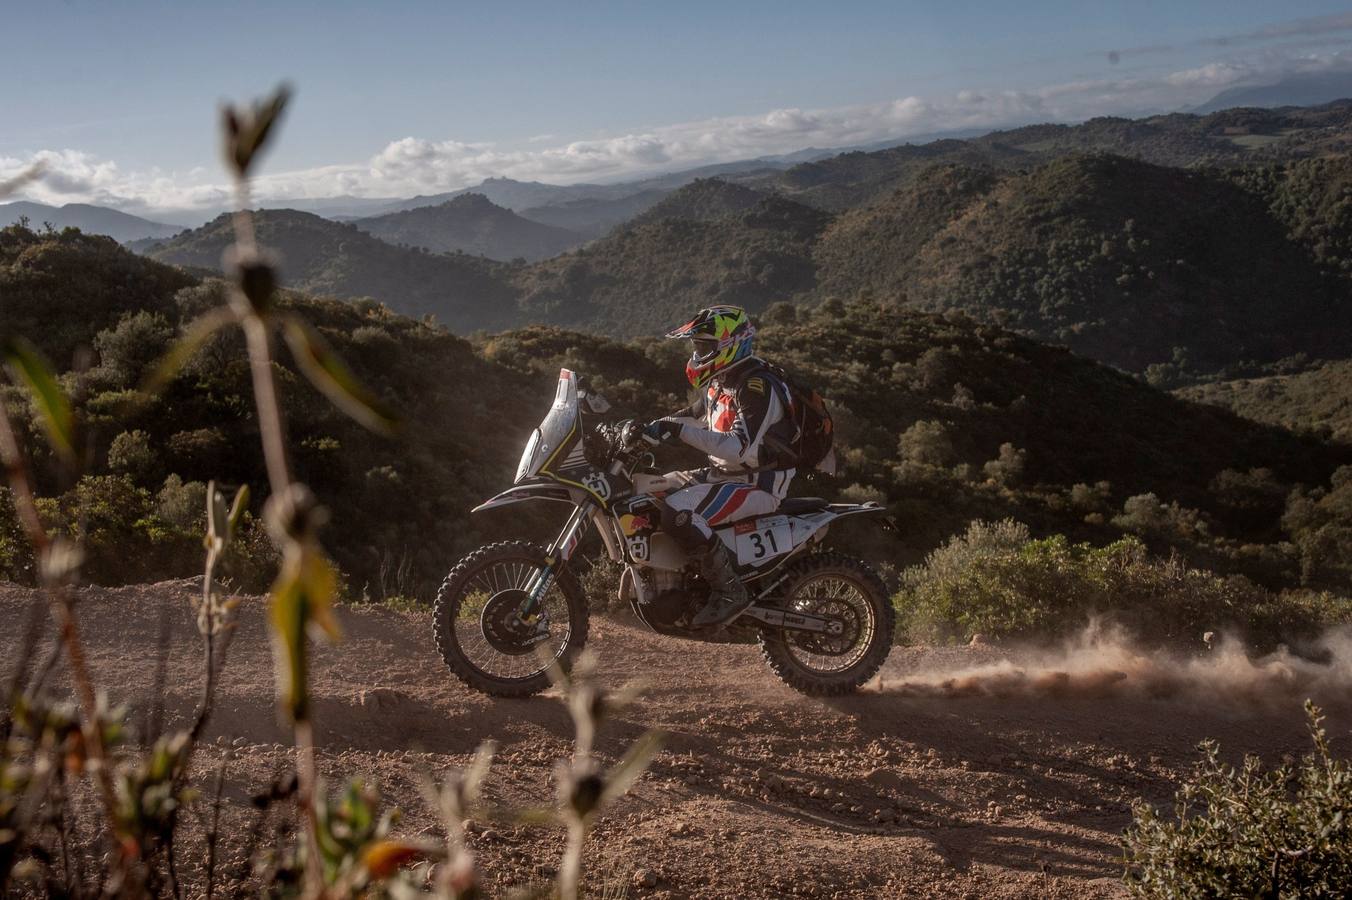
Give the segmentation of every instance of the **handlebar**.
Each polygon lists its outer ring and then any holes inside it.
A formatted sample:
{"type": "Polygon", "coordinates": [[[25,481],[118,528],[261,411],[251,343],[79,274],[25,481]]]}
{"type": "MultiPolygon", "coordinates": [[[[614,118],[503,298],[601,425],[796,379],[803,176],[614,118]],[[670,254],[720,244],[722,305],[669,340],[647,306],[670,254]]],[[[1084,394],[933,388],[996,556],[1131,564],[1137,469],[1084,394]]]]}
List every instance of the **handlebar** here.
{"type": "Polygon", "coordinates": [[[606,468],[611,461],[619,460],[623,462],[627,470],[632,471],[650,450],[649,442],[643,435],[644,425],[637,420],[629,419],[614,423],[600,423],[595,426],[589,440],[588,452],[592,462],[600,468],[606,468]]]}

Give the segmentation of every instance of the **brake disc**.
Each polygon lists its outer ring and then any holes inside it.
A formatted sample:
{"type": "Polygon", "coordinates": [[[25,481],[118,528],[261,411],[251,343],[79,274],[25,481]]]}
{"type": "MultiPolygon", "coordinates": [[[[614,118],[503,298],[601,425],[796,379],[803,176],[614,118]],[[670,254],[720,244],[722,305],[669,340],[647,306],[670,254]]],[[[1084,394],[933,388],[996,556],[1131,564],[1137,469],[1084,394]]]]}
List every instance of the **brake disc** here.
{"type": "Polygon", "coordinates": [[[510,656],[520,656],[528,653],[549,637],[548,621],[542,614],[534,621],[524,621],[519,614],[529,597],[526,591],[518,589],[508,589],[493,595],[485,605],[480,617],[481,630],[487,643],[497,652],[510,656]]]}
{"type": "Polygon", "coordinates": [[[803,632],[793,632],[789,638],[792,643],[810,653],[826,656],[841,656],[851,651],[858,639],[861,629],[858,613],[850,604],[828,598],[823,598],[814,602],[800,601],[793,606],[799,611],[829,618],[837,627],[826,633],[803,632]]]}

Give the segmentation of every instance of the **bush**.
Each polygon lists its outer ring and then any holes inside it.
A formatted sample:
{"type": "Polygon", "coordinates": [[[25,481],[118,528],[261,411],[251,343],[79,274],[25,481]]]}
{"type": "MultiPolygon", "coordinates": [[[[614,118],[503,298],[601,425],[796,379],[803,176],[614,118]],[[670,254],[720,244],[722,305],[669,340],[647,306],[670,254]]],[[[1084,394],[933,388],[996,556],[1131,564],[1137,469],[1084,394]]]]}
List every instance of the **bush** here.
{"type": "Polygon", "coordinates": [[[904,462],[940,467],[948,465],[953,457],[953,444],[943,423],[933,420],[922,420],[916,422],[901,435],[898,441],[898,454],[904,462]]]}
{"type": "Polygon", "coordinates": [[[1023,473],[1026,463],[1026,451],[1016,448],[1013,444],[1006,442],[999,447],[998,457],[985,463],[983,469],[988,478],[1001,485],[1011,485],[1016,483],[1023,473]]]}
{"type": "Polygon", "coordinates": [[[1265,773],[1259,760],[1250,754],[1238,768],[1221,763],[1219,747],[1213,740],[1204,742],[1196,777],[1176,793],[1174,821],[1164,819],[1149,805],[1141,801],[1134,807],[1134,821],[1124,836],[1128,869],[1124,879],[1130,895],[1153,898],[1352,897],[1352,765],[1331,755],[1320,712],[1307,701],[1306,707],[1314,749],[1297,769],[1287,764],[1265,773]]]}
{"type": "Polygon", "coordinates": [[[205,518],[206,485],[198,481],[184,482],[178,474],[171,474],[165,480],[157,495],[156,514],[168,524],[185,531],[203,531],[205,518]]]}
{"type": "Polygon", "coordinates": [[[120,432],[112,441],[108,454],[108,467],[112,472],[125,474],[138,483],[143,483],[151,478],[158,467],[158,459],[150,444],[149,435],[142,429],[120,432]]]}
{"type": "Polygon", "coordinates": [[[1025,525],[1007,519],[999,523],[973,522],[965,533],[931,553],[921,565],[904,571],[897,601],[902,627],[897,630],[915,640],[965,640],[978,633],[991,637],[1056,637],[1075,632],[1095,617],[1106,617],[1142,638],[1189,643],[1197,641],[1205,631],[1232,630],[1261,649],[1281,641],[1312,637],[1332,623],[1352,620],[1352,600],[1307,592],[1275,594],[1240,576],[1222,576],[1186,565],[1180,557],[1152,558],[1138,537],[1126,537],[1104,547],[1069,543],[1062,534],[1034,541],[1025,525]]]}
{"type": "Polygon", "coordinates": [[[63,534],[82,543],[84,554],[83,576],[96,583],[107,584],[129,583],[165,577],[182,577],[193,574],[200,568],[201,527],[194,533],[185,532],[160,519],[155,513],[151,495],[125,475],[86,475],[70,490],[56,498],[42,498],[37,502],[48,531],[63,534]]]}

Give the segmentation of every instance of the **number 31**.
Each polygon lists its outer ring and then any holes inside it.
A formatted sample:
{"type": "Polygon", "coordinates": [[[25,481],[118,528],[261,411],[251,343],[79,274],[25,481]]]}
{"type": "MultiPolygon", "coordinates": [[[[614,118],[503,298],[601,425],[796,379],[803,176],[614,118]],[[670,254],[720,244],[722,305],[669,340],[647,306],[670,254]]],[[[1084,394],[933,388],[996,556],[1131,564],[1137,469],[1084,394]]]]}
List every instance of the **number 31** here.
{"type": "Polygon", "coordinates": [[[768,530],[764,532],[752,532],[749,536],[754,544],[754,551],[753,556],[758,559],[764,557],[767,551],[763,539],[768,540],[770,544],[770,552],[776,554],[779,552],[775,538],[772,530],[768,530]]]}

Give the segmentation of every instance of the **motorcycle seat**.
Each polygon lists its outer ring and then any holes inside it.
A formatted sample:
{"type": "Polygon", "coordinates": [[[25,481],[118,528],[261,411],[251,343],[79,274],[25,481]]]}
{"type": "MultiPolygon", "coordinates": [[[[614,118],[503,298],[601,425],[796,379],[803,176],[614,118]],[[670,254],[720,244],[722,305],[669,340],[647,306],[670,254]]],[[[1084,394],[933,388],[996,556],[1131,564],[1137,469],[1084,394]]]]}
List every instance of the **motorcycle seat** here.
{"type": "Polygon", "coordinates": [[[820,511],[826,509],[829,504],[826,499],[814,497],[795,497],[788,498],[781,502],[776,512],[785,515],[798,515],[820,511]]]}

